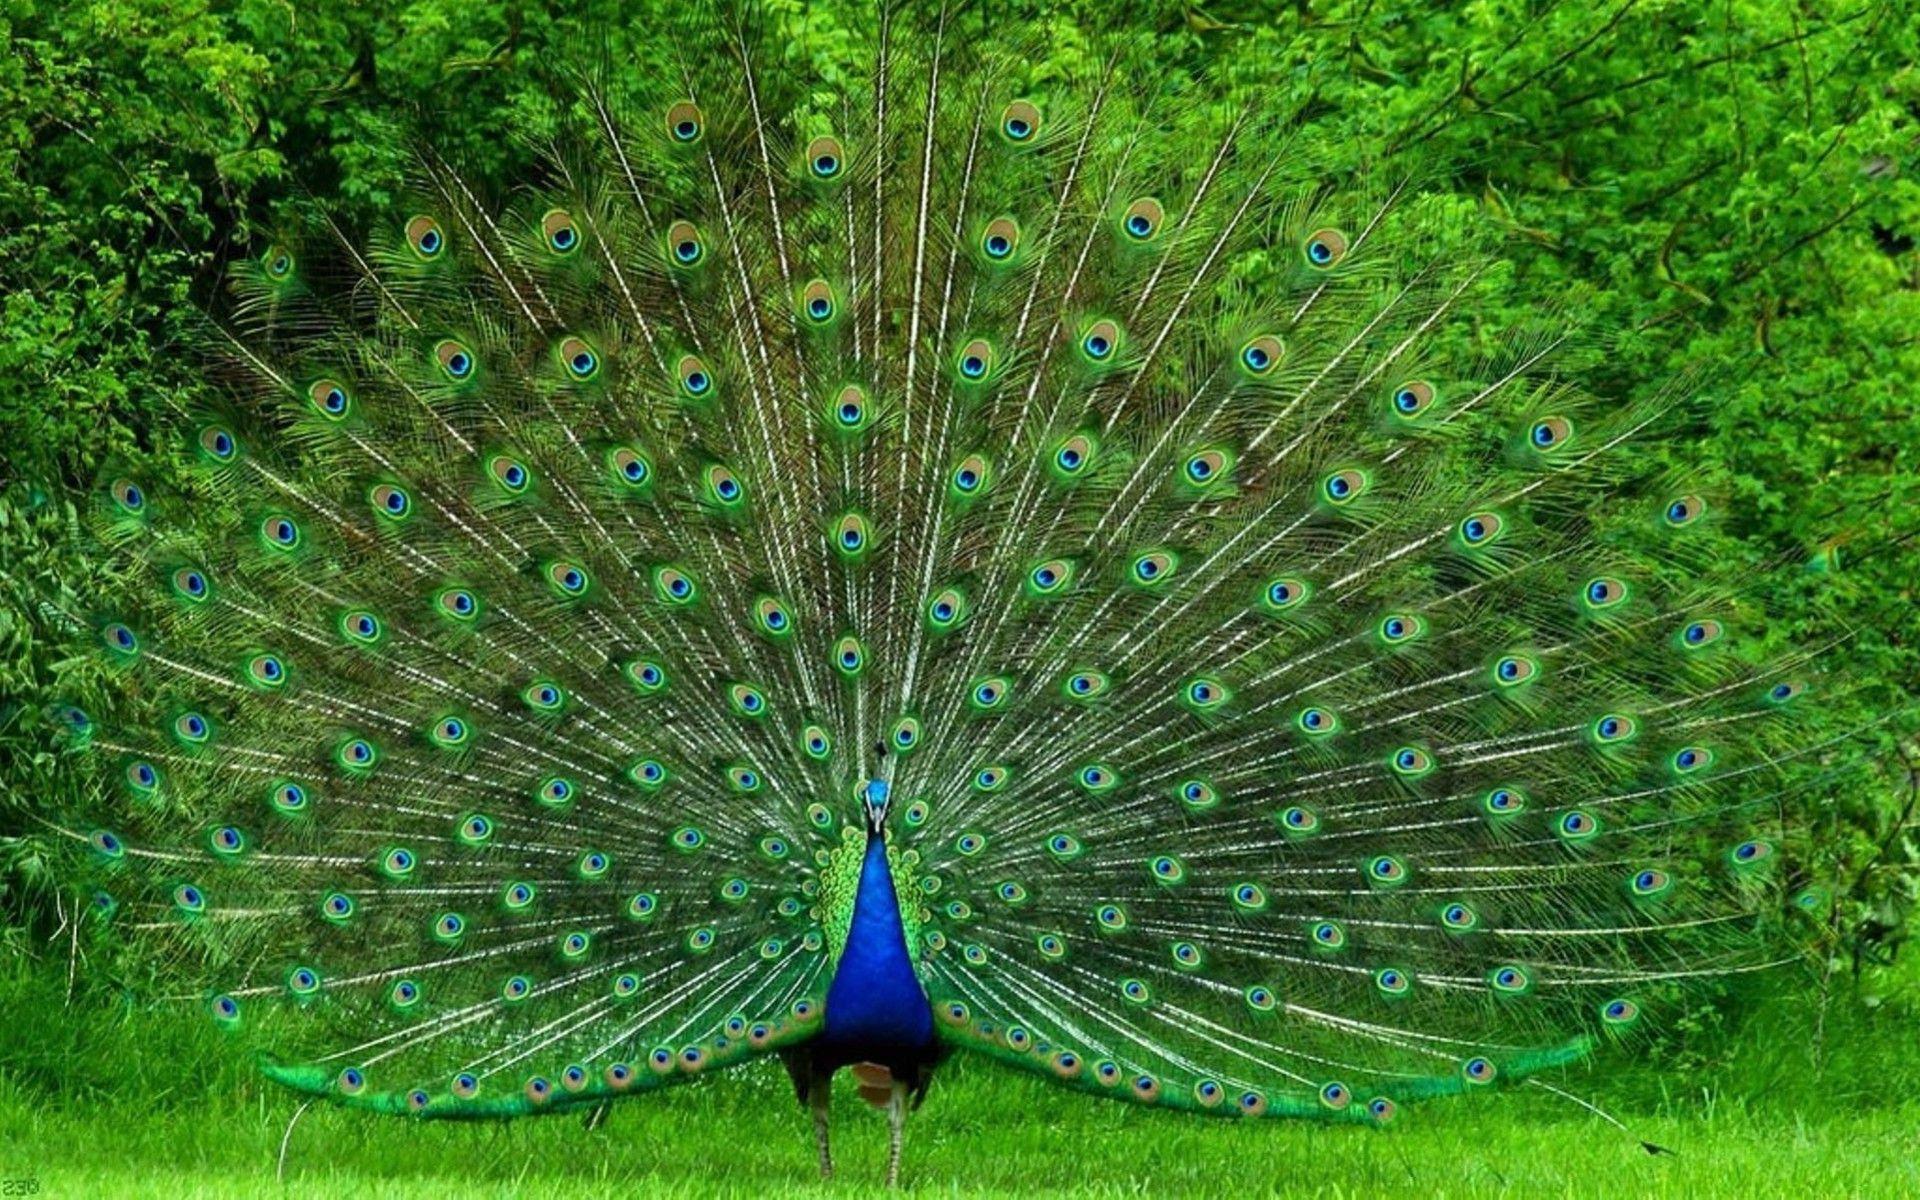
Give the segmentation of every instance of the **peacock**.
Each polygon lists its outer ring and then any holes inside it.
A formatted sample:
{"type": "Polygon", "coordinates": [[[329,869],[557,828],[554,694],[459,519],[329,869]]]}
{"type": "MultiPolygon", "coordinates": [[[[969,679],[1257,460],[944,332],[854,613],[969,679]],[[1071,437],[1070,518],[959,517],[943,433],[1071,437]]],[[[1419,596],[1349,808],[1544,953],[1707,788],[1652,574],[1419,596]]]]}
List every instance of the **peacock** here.
{"type": "Polygon", "coordinates": [[[100,924],[159,947],[162,986],[238,1037],[268,1033],[267,1076],[299,1092],[403,1119],[503,1118],[596,1107],[778,1054],[830,1172],[829,1084],[846,1067],[888,1115],[896,1183],[904,1122],[949,1054],[966,1051],[1092,1095],[1202,1114],[1389,1123],[1403,1102],[1510,1085],[1623,1040],[1688,988],[1777,961],[1779,932],[1818,896],[1790,859],[1792,816],[1833,745],[1799,713],[1822,693],[1814,648],[1756,647],[1765,594],[1712,553],[1728,502],[1687,454],[1711,381],[1606,396],[1581,382],[1606,349],[1569,299],[1516,320],[1487,301],[1514,282],[1480,222],[1433,196],[1423,163],[1328,144],[1301,114],[1220,105],[1204,79],[1143,80],[1113,55],[1070,84],[971,14],[880,8],[853,71],[818,79],[795,65],[772,18],[702,10],[669,32],[674,69],[615,83],[604,63],[552,64],[556,118],[526,139],[541,165],[505,195],[477,185],[422,126],[407,197],[364,230],[315,197],[232,262],[205,318],[204,389],[167,398],[147,456],[118,461],[98,490],[87,532],[113,581],[65,613],[117,680],[111,711],[55,710],[84,799],[54,816],[100,924]]]}

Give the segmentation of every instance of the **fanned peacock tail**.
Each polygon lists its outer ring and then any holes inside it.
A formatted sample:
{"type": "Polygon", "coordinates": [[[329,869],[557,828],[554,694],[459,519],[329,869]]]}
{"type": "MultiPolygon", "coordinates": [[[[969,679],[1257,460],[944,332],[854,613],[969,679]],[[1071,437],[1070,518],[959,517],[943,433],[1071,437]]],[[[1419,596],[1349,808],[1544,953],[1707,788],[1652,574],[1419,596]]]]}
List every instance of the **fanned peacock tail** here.
{"type": "Polygon", "coordinates": [[[887,853],[906,940],[942,1040],[1099,1094],[1194,1110],[1386,1120],[1398,1100],[1497,1083],[1575,1057],[1687,981],[1760,967],[1790,890],[1776,831],[1797,797],[1790,768],[1824,750],[1795,715],[1814,655],[1743,649],[1759,605],[1702,550],[1715,489],[1682,467],[1690,389],[1631,403],[1585,392],[1566,367],[1590,351],[1561,312],[1526,328],[1486,328],[1475,306],[1505,272],[1395,158],[1355,174],[1285,113],[1222,111],[1186,84],[1146,87],[1109,67],[1085,90],[1030,77],[1018,46],[882,12],[864,78],[801,79],[753,21],[695,21],[677,34],[683,68],[642,97],[610,95],[591,71],[558,84],[565,125],[524,191],[486,198],[427,146],[410,203],[361,237],[319,211],[240,266],[210,321],[211,403],[180,401],[187,486],[166,491],[125,470],[104,490],[98,526],[129,582],[83,617],[100,652],[124,667],[123,717],[60,714],[114,786],[63,825],[99,862],[101,914],[166,946],[180,988],[230,1027],[272,1018],[278,1080],[365,1107],[446,1116],[528,1113],[663,1086],[815,1037],[853,915],[867,779],[891,782],[887,853]]]}

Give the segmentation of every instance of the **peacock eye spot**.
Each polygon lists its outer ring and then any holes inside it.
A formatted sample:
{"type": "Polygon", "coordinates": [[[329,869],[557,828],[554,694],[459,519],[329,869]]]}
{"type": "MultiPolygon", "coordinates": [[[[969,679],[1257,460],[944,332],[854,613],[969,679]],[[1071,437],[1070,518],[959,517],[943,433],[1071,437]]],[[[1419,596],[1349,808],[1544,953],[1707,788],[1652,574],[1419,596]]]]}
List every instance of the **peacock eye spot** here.
{"type": "Polygon", "coordinates": [[[674,130],[676,136],[682,140],[691,140],[697,132],[698,126],[692,119],[684,119],[676,123],[674,130]]]}
{"type": "Polygon", "coordinates": [[[1001,235],[993,235],[987,240],[986,247],[989,254],[995,257],[1003,257],[1010,251],[1011,247],[1007,238],[1001,235]]]}
{"type": "Polygon", "coordinates": [[[830,176],[838,171],[839,165],[837,158],[830,154],[822,154],[814,159],[814,167],[817,173],[823,176],[830,176]]]}

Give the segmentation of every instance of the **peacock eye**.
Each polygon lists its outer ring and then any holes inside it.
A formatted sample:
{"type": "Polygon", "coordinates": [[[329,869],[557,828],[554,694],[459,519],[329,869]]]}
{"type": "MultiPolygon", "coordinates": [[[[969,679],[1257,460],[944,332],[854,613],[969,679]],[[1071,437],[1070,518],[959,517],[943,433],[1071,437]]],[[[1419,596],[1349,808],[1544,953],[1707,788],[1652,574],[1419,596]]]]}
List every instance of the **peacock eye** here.
{"type": "Polygon", "coordinates": [[[665,125],[674,142],[686,144],[698,141],[704,129],[704,117],[700,108],[690,100],[683,100],[669,106],[665,114],[665,125]]]}
{"type": "Polygon", "coordinates": [[[1544,450],[1557,447],[1568,441],[1572,434],[1572,429],[1569,421],[1559,417],[1550,417],[1537,422],[1530,428],[1528,436],[1531,443],[1535,448],[1544,450]]]}
{"type": "Polygon", "coordinates": [[[1156,199],[1142,198],[1131,203],[1123,214],[1122,227],[1129,240],[1141,242],[1150,240],[1159,232],[1165,216],[1164,209],[1156,199]]]}
{"type": "Polygon", "coordinates": [[[1081,339],[1081,349],[1088,359],[1095,362],[1104,362],[1112,356],[1119,345],[1121,335],[1118,325],[1109,319],[1095,322],[1085,330],[1081,339]]]}
{"type": "Polygon", "coordinates": [[[429,215],[415,215],[405,225],[405,236],[414,253],[422,260],[430,260],[439,256],[445,245],[445,238],[438,222],[429,215]]]}
{"type": "Polygon", "coordinates": [[[1247,374],[1257,377],[1269,375],[1284,356],[1285,348],[1279,336],[1269,333],[1256,336],[1242,346],[1239,356],[1239,364],[1247,374]]]}
{"type": "Polygon", "coordinates": [[[807,147],[806,156],[809,167],[816,180],[831,180],[842,172],[844,160],[844,150],[837,138],[829,136],[815,137],[807,147]]]}
{"type": "Polygon", "coordinates": [[[1003,136],[1012,143],[1023,144],[1032,141],[1041,127],[1041,112],[1032,102],[1022,99],[1010,103],[1003,112],[1000,126],[1003,136]]]}
{"type": "Polygon", "coordinates": [[[1318,230],[1308,235],[1303,245],[1303,253],[1310,266],[1323,269],[1334,266],[1345,257],[1349,249],[1349,241],[1341,230],[1329,227],[1318,230]]]}
{"type": "Polygon", "coordinates": [[[563,210],[555,209],[547,212],[542,218],[541,229],[548,248],[555,255],[566,256],[579,246],[579,235],[570,214],[563,210]]]}

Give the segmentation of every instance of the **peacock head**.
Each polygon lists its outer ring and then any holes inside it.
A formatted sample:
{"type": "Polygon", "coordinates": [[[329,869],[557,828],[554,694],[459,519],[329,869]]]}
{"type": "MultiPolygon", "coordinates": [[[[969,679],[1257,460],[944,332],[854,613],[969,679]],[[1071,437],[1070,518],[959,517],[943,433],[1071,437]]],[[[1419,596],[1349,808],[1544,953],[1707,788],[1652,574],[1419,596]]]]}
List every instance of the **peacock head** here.
{"type": "Polygon", "coordinates": [[[890,783],[884,779],[877,778],[868,780],[862,790],[867,830],[870,835],[878,835],[882,833],[889,806],[890,794],[890,783]]]}

